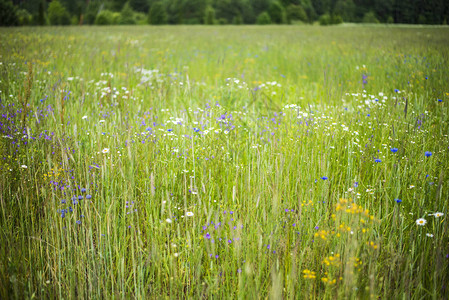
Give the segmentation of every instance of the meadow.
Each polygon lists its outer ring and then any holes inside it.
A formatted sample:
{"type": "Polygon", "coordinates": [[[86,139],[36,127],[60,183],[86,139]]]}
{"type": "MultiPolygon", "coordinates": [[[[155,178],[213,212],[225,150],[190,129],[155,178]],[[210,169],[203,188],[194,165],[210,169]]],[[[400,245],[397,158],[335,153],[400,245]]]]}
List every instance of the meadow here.
{"type": "Polygon", "coordinates": [[[115,27],[0,28],[0,299],[46,298],[255,299],[447,299],[449,292],[448,173],[449,27],[407,26],[266,26],[236,26],[115,27]]]}

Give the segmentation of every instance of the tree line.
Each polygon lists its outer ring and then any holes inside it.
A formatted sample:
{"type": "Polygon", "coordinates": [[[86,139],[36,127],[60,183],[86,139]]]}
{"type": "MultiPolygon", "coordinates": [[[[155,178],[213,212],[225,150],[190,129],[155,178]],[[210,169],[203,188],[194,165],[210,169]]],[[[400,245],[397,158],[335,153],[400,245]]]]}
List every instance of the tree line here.
{"type": "Polygon", "coordinates": [[[111,25],[152,24],[156,25],[169,24],[277,24],[310,23],[318,22],[322,25],[338,24],[343,22],[368,23],[443,24],[447,24],[449,13],[449,0],[444,0],[0,0],[0,26],[33,25],[111,25]]]}

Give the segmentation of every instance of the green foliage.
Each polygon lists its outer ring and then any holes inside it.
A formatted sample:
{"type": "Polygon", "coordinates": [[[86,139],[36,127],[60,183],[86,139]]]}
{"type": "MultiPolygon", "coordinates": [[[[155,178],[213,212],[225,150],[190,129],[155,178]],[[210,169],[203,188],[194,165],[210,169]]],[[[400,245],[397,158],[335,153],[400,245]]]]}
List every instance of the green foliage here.
{"type": "Polygon", "coordinates": [[[44,0],[40,0],[42,1],[39,1],[39,6],[38,11],[37,20],[36,24],[41,26],[45,25],[45,5],[44,0]]]}
{"type": "Polygon", "coordinates": [[[19,21],[17,14],[17,10],[16,8],[10,0],[0,0],[0,26],[14,26],[18,25],[19,21]]]}
{"type": "Polygon", "coordinates": [[[379,23],[379,21],[376,16],[374,12],[369,12],[365,14],[363,18],[363,23],[370,23],[375,24],[379,23]]]}
{"type": "Polygon", "coordinates": [[[54,0],[49,4],[48,11],[48,17],[51,25],[70,25],[70,16],[68,12],[64,6],[58,1],[60,0],[54,0]]]}
{"type": "Polygon", "coordinates": [[[114,12],[104,9],[98,13],[95,21],[95,25],[110,25],[114,24],[114,12]]]}
{"type": "Polygon", "coordinates": [[[134,18],[134,12],[131,7],[129,3],[130,2],[126,2],[121,11],[120,20],[119,19],[119,24],[124,25],[131,25],[136,24],[136,22],[134,18]]]}
{"type": "Polygon", "coordinates": [[[98,1],[93,1],[90,1],[88,6],[87,7],[85,16],[83,21],[87,24],[94,24],[95,21],[98,13],[100,9],[100,2],[98,1]]]}
{"type": "Polygon", "coordinates": [[[211,25],[215,24],[216,23],[215,16],[215,11],[213,7],[209,5],[206,9],[205,11],[204,24],[211,25]]]}
{"type": "Polygon", "coordinates": [[[148,17],[149,17],[149,24],[156,25],[168,24],[167,23],[167,14],[163,5],[162,2],[158,1],[154,3],[153,3],[150,9],[148,17]]]}
{"type": "Polygon", "coordinates": [[[285,10],[282,5],[277,1],[275,1],[271,3],[269,8],[268,11],[270,18],[273,23],[280,24],[286,23],[286,19],[285,10]]]}
{"type": "Polygon", "coordinates": [[[355,8],[356,8],[354,3],[353,0],[338,0],[335,5],[333,12],[335,14],[341,16],[343,20],[347,22],[354,21],[355,19],[355,8]]]}
{"type": "Polygon", "coordinates": [[[228,20],[225,18],[219,18],[218,20],[217,18],[217,23],[220,25],[224,25],[228,24],[228,20]]]}
{"type": "Polygon", "coordinates": [[[257,18],[257,24],[260,25],[267,25],[272,23],[271,21],[270,14],[269,16],[268,12],[262,12],[257,18]]]}
{"type": "Polygon", "coordinates": [[[234,16],[232,23],[232,24],[236,25],[240,25],[243,24],[243,19],[241,15],[240,14],[236,14],[238,15],[234,16]]]}
{"type": "Polygon", "coordinates": [[[319,24],[323,26],[331,25],[332,24],[330,15],[328,14],[324,14],[320,16],[319,20],[319,24]]]}
{"type": "Polygon", "coordinates": [[[303,22],[308,22],[308,17],[304,9],[301,5],[297,5],[291,4],[286,8],[287,19],[290,24],[291,21],[298,20],[299,20],[303,22]]]}
{"type": "Polygon", "coordinates": [[[17,9],[17,13],[18,21],[19,25],[31,25],[32,21],[32,16],[27,10],[23,9],[19,9],[18,11],[17,9]]]}
{"type": "Polygon", "coordinates": [[[343,20],[341,16],[337,15],[333,15],[325,14],[326,15],[322,15],[319,19],[319,24],[323,26],[331,25],[335,25],[343,23],[343,20]]]}
{"type": "Polygon", "coordinates": [[[134,15],[135,23],[138,25],[143,25],[148,24],[148,18],[147,14],[146,14],[142,12],[135,12],[134,15]]]}
{"type": "Polygon", "coordinates": [[[148,12],[150,8],[150,4],[149,0],[130,0],[129,2],[132,9],[137,12],[147,13],[148,12]]]}

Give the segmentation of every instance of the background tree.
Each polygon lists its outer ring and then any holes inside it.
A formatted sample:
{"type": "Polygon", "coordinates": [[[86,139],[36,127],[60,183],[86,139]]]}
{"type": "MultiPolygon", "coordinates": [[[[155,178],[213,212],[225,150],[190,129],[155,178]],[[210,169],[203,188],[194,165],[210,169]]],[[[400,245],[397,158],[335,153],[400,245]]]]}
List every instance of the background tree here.
{"type": "Polygon", "coordinates": [[[354,0],[337,0],[334,7],[333,12],[335,14],[341,16],[343,20],[347,22],[351,21],[355,21],[355,5],[353,1],[354,0]]]}
{"type": "Polygon", "coordinates": [[[271,3],[269,8],[268,11],[269,14],[272,22],[277,24],[281,24],[286,22],[285,10],[284,9],[282,5],[277,1],[275,1],[271,3]]]}
{"type": "Polygon", "coordinates": [[[119,24],[126,25],[131,25],[136,23],[134,17],[134,12],[131,7],[129,3],[130,2],[126,2],[121,11],[120,20],[119,19],[119,24]]]}
{"type": "Polygon", "coordinates": [[[150,7],[150,2],[147,0],[130,0],[130,2],[129,2],[132,9],[137,12],[143,12],[145,13],[149,11],[150,7]]]}
{"type": "Polygon", "coordinates": [[[269,12],[262,12],[257,18],[256,24],[257,23],[259,25],[266,25],[271,24],[271,19],[269,14],[267,13],[269,12]]]}
{"type": "Polygon", "coordinates": [[[165,10],[165,8],[162,3],[163,2],[157,2],[153,3],[150,9],[149,14],[149,23],[153,25],[158,25],[167,24],[167,14],[165,10]]]}
{"type": "Polygon", "coordinates": [[[205,13],[204,24],[211,25],[215,24],[216,20],[215,19],[215,11],[213,7],[209,5],[206,8],[205,13]]]}
{"type": "Polygon", "coordinates": [[[41,26],[45,25],[45,4],[44,0],[40,0],[42,1],[39,1],[38,13],[37,18],[37,25],[41,25],[41,26]]]}
{"type": "Polygon", "coordinates": [[[165,7],[167,12],[167,20],[168,24],[181,24],[183,23],[183,19],[182,8],[183,0],[166,0],[164,4],[165,7]]]}
{"type": "Polygon", "coordinates": [[[95,21],[95,25],[110,25],[114,24],[114,12],[111,11],[106,9],[103,9],[98,13],[95,21]]]}
{"type": "Polygon", "coordinates": [[[17,10],[16,8],[11,1],[7,0],[0,0],[0,26],[14,26],[18,25],[18,21],[17,10]]]}
{"type": "Polygon", "coordinates": [[[54,0],[49,4],[48,9],[48,17],[51,25],[69,25],[70,23],[70,16],[68,12],[64,6],[58,1],[60,0],[54,0]]]}
{"type": "Polygon", "coordinates": [[[290,4],[286,9],[287,20],[289,24],[292,21],[298,20],[304,22],[308,22],[308,17],[304,9],[301,5],[298,5],[290,4]]]}

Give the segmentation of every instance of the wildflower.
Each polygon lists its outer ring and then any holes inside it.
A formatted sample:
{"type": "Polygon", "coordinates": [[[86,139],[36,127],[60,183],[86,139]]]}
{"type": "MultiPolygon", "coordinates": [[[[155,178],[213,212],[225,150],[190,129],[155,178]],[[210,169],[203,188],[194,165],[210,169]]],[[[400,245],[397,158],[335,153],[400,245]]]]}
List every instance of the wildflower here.
{"type": "Polygon", "coordinates": [[[323,180],[327,180],[329,178],[325,176],[324,176],[320,178],[323,180]]]}
{"type": "Polygon", "coordinates": [[[81,192],[84,193],[86,192],[86,189],[85,188],[81,188],[81,192]]]}
{"type": "Polygon", "coordinates": [[[81,118],[84,120],[87,119],[87,115],[85,115],[81,118]]]}
{"type": "Polygon", "coordinates": [[[88,195],[86,195],[86,199],[91,199],[92,197],[90,194],[88,195]]]}
{"type": "Polygon", "coordinates": [[[438,99],[438,102],[442,103],[440,102],[444,101],[442,99],[438,99]]]}
{"type": "Polygon", "coordinates": [[[440,212],[437,212],[433,214],[429,214],[429,216],[435,216],[433,217],[438,218],[444,216],[444,213],[440,212]]]}
{"type": "Polygon", "coordinates": [[[381,161],[381,160],[377,158],[378,159],[375,159],[376,164],[377,163],[380,163],[381,161]]]}
{"type": "Polygon", "coordinates": [[[426,151],[425,154],[426,157],[430,157],[432,154],[432,152],[428,151],[426,151]]]}
{"type": "Polygon", "coordinates": [[[398,150],[398,148],[391,148],[391,150],[390,148],[391,152],[396,153],[398,150]]]}
{"type": "Polygon", "coordinates": [[[178,257],[179,255],[179,253],[174,253],[174,257],[178,257]]]}
{"type": "Polygon", "coordinates": [[[172,220],[169,218],[167,218],[166,221],[168,223],[172,223],[172,220]]]}
{"type": "Polygon", "coordinates": [[[79,224],[77,225],[81,224],[81,220],[77,220],[76,223],[77,224],[79,224]]]}
{"type": "Polygon", "coordinates": [[[186,216],[190,217],[194,216],[193,212],[188,212],[187,211],[186,216]]]}
{"type": "Polygon", "coordinates": [[[398,203],[401,203],[402,201],[402,200],[397,198],[397,199],[394,200],[398,203]]]}
{"type": "Polygon", "coordinates": [[[433,238],[435,236],[433,234],[427,233],[426,232],[426,236],[433,238]]]}
{"type": "Polygon", "coordinates": [[[394,91],[395,93],[399,93],[400,92],[399,89],[395,89],[394,91]]]}
{"type": "Polygon", "coordinates": [[[107,154],[105,153],[109,153],[109,148],[104,148],[102,151],[102,153],[107,154]]]}
{"type": "Polygon", "coordinates": [[[25,165],[21,165],[21,167],[26,169],[28,167],[25,165]]]}
{"type": "Polygon", "coordinates": [[[427,222],[424,218],[421,218],[416,220],[416,224],[420,226],[424,226],[427,222]]]}

